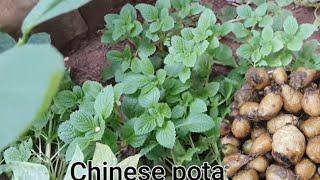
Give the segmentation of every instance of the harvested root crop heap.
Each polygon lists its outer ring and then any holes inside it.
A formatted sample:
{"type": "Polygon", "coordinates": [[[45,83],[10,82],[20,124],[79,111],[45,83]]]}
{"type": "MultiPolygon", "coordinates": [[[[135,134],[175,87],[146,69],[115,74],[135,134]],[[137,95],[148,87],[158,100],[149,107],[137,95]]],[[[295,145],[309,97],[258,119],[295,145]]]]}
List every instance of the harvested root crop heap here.
{"type": "Polygon", "coordinates": [[[227,169],[227,176],[236,179],[265,179],[269,180],[278,179],[320,179],[316,164],[320,163],[320,90],[316,82],[319,74],[317,71],[304,68],[300,68],[290,73],[281,68],[269,71],[262,68],[251,68],[246,75],[246,83],[235,95],[232,111],[230,116],[232,120],[224,120],[221,125],[221,141],[223,149],[224,157],[223,161],[227,169]]]}

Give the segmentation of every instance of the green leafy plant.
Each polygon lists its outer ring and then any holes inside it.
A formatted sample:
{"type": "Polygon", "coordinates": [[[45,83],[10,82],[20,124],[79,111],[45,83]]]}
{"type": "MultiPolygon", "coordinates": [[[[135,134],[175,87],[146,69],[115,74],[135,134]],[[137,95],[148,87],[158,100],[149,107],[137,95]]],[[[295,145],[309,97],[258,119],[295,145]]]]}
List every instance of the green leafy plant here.
{"type": "MultiPolygon", "coordinates": [[[[0,133],[0,149],[11,143],[0,158],[0,172],[24,179],[71,179],[71,167],[74,162],[92,160],[94,164],[98,165],[105,161],[112,165],[122,167],[137,166],[140,158],[150,166],[159,164],[165,167],[170,176],[171,165],[199,165],[206,161],[212,164],[221,164],[220,129],[220,122],[229,115],[234,92],[242,85],[244,74],[250,66],[278,67],[279,66],[294,67],[304,66],[319,70],[318,41],[307,41],[317,28],[316,24],[299,24],[290,11],[285,9],[293,0],[278,0],[272,1],[254,0],[235,6],[229,6],[216,13],[196,0],[158,0],[154,5],[142,3],[134,6],[129,4],[123,6],[119,14],[109,14],[105,16],[106,28],[101,39],[106,44],[124,43],[123,49],[111,50],[106,54],[112,65],[103,71],[103,79],[108,81],[107,87],[95,81],[85,81],[81,86],[73,84],[67,71],[63,76],[62,56],[50,44],[50,35],[43,33],[31,34],[32,28],[49,19],[83,5],[87,0],[76,1],[70,0],[41,2],[30,12],[22,26],[23,37],[17,42],[5,33],[0,32],[0,70],[4,75],[0,77],[3,87],[0,91],[0,118],[11,122],[0,133]],[[212,68],[219,65],[227,66],[230,72],[224,75],[212,74],[212,68]],[[230,40],[239,46],[234,53],[229,44],[230,40]],[[34,70],[34,64],[42,68],[34,70]],[[27,92],[22,93],[20,88],[27,92]]],[[[76,174],[84,173],[80,169],[76,174]]]]}

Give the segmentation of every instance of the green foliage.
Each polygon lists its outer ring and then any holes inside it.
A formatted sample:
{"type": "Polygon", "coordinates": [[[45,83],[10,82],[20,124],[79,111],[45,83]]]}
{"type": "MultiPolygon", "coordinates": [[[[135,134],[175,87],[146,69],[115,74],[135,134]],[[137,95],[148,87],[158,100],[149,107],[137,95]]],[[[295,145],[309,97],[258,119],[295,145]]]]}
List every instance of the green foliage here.
{"type": "MultiPolygon", "coordinates": [[[[236,7],[229,6],[216,13],[196,0],[158,0],[154,5],[141,3],[134,6],[129,4],[125,5],[118,14],[109,14],[105,16],[106,28],[102,38],[103,43],[120,43],[125,44],[124,48],[107,52],[107,58],[113,64],[103,72],[103,80],[110,80],[107,87],[95,81],[86,81],[80,86],[73,84],[67,73],[62,77],[62,57],[50,45],[50,35],[43,33],[29,34],[35,25],[80,6],[87,1],[61,0],[49,0],[38,4],[27,17],[22,28],[24,35],[17,43],[7,34],[0,32],[0,71],[8,74],[0,77],[4,85],[0,93],[2,100],[0,118],[10,122],[17,121],[15,127],[7,128],[0,132],[2,147],[15,140],[6,136],[14,129],[26,130],[29,125],[31,130],[21,138],[18,144],[14,143],[3,152],[3,160],[6,164],[0,166],[0,173],[13,171],[14,176],[19,176],[26,170],[30,171],[34,178],[48,179],[47,174],[53,179],[71,179],[71,165],[77,161],[93,160],[94,165],[100,165],[104,160],[110,165],[125,167],[131,166],[136,167],[141,157],[145,156],[144,161],[149,165],[164,165],[170,172],[170,164],[183,165],[188,166],[192,164],[198,165],[204,162],[221,163],[219,140],[221,121],[229,114],[234,92],[242,85],[244,75],[250,65],[271,67],[286,66],[298,67],[304,66],[320,70],[320,57],[317,52],[319,43],[315,41],[306,42],[318,26],[311,24],[299,24],[290,11],[283,9],[293,0],[277,0],[273,1],[251,0],[254,5],[242,4],[236,7]],[[212,75],[212,68],[218,64],[234,68],[228,75],[212,75]],[[235,57],[227,40],[240,44],[235,57]],[[51,100],[61,78],[60,91],[51,100]],[[132,148],[141,153],[125,158],[132,153],[132,148]],[[16,94],[21,87],[27,95],[16,94]],[[35,167],[41,168],[40,172],[32,172],[35,167]],[[15,107],[14,113],[9,111],[7,107],[15,107]],[[38,73],[34,63],[41,67],[38,73]],[[16,59],[29,59],[29,61],[20,61],[16,59]],[[12,70],[10,63],[16,64],[12,70]]],[[[85,173],[79,170],[77,174],[85,173]]]]}
{"type": "Polygon", "coordinates": [[[292,15],[288,15],[285,10],[281,9],[279,6],[285,6],[291,3],[293,1],[282,1],[278,0],[279,7],[272,2],[260,4],[254,11],[247,5],[242,5],[237,8],[237,13],[244,25],[237,23],[233,32],[237,38],[242,38],[243,43],[241,45],[237,50],[237,55],[244,59],[248,60],[254,66],[270,66],[268,67],[286,66],[296,60],[294,54],[302,48],[303,42],[311,36],[318,28],[312,24],[303,24],[299,25],[296,19],[292,15]],[[254,16],[256,20],[251,20],[254,16]],[[258,28],[256,25],[259,21],[258,28]],[[265,19],[271,19],[266,21],[265,19]],[[274,19],[274,22],[271,20],[274,19]]]}

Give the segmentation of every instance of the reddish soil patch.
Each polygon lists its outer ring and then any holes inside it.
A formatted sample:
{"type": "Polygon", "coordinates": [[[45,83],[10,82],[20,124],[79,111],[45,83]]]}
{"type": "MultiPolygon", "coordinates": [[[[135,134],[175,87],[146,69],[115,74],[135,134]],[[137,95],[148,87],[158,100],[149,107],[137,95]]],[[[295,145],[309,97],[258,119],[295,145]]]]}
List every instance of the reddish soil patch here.
{"type": "MultiPolygon", "coordinates": [[[[85,34],[76,38],[72,41],[62,50],[69,59],[66,61],[66,65],[71,68],[71,74],[74,81],[79,84],[83,83],[86,80],[92,80],[101,81],[101,74],[104,68],[111,64],[106,60],[106,52],[112,49],[118,49],[123,47],[120,45],[115,46],[105,45],[100,42],[100,35],[97,33],[90,33],[89,35],[85,34]]],[[[300,23],[312,23],[314,19],[313,9],[294,5],[288,7],[294,14],[300,23]]],[[[212,4],[215,11],[219,11],[223,7],[228,4],[230,4],[230,1],[222,0],[203,0],[203,2],[210,3],[212,4]]],[[[212,68],[215,74],[225,73],[228,69],[219,66],[212,68]]],[[[232,47],[233,51],[239,46],[235,43],[231,40],[227,39],[223,39],[224,42],[232,47]]],[[[320,40],[320,33],[318,32],[311,37],[320,40]]]]}

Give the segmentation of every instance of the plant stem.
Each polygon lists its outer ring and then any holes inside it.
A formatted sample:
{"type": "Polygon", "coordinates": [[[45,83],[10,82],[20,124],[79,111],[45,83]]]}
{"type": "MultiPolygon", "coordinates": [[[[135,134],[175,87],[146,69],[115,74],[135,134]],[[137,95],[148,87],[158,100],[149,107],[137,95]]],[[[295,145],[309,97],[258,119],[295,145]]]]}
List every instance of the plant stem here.
{"type": "Polygon", "coordinates": [[[51,138],[53,123],[51,118],[50,117],[49,124],[48,135],[48,139],[47,141],[45,154],[48,159],[50,160],[51,156],[51,138]]]}

